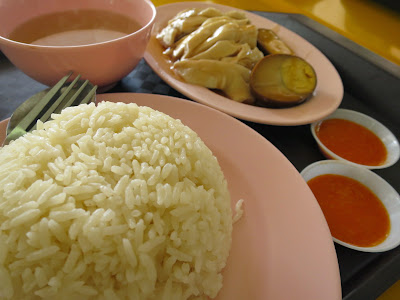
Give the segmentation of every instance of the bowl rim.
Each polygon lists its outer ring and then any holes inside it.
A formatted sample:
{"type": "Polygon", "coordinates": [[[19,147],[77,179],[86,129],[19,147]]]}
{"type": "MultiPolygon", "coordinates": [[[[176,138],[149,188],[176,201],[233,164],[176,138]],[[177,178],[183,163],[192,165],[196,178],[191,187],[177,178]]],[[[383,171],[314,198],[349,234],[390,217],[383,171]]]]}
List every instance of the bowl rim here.
{"type": "Polygon", "coordinates": [[[0,39],[7,43],[11,45],[15,45],[24,47],[28,47],[32,49],[67,49],[84,48],[93,47],[106,44],[112,43],[119,40],[123,40],[128,38],[134,35],[136,35],[146,30],[154,24],[157,13],[156,7],[151,0],[142,0],[149,6],[152,11],[152,16],[150,20],[146,24],[136,31],[118,38],[111,39],[106,41],[88,44],[82,45],[55,46],[43,45],[29,44],[12,40],[0,35],[0,39]]]}
{"type": "MultiPolygon", "coordinates": [[[[387,199],[391,199],[392,202],[398,202],[400,206],[400,195],[386,180],[371,170],[354,164],[351,164],[345,161],[337,160],[320,160],[322,161],[317,161],[305,167],[300,173],[306,183],[313,178],[325,174],[337,174],[351,178],[357,181],[370,189],[376,195],[376,187],[380,186],[389,191],[390,195],[395,197],[387,197],[387,199]],[[330,166],[334,166],[337,170],[344,171],[339,173],[334,171],[331,172],[327,171],[322,172],[310,177],[306,175],[311,171],[322,167],[325,166],[331,170],[330,166]],[[374,183],[375,188],[368,184],[360,181],[356,176],[349,174],[350,172],[354,174],[360,174],[368,181],[374,183]]],[[[396,238],[395,239],[396,241],[384,247],[381,246],[386,239],[377,245],[369,247],[363,247],[352,245],[332,236],[333,241],[341,245],[351,249],[363,252],[370,252],[372,253],[389,251],[400,245],[400,230],[394,231],[391,220],[388,238],[390,234],[395,234],[396,238]]],[[[390,219],[400,217],[398,214],[390,214],[394,210],[388,208],[380,196],[378,198],[384,206],[388,213],[390,219]]]]}
{"type": "MultiPolygon", "coordinates": [[[[356,166],[360,166],[369,169],[380,169],[387,168],[395,164],[399,160],[400,156],[400,149],[399,142],[397,138],[387,127],[377,120],[363,113],[354,110],[339,108],[328,116],[322,119],[317,121],[310,124],[310,129],[313,137],[316,141],[320,149],[324,152],[328,154],[328,156],[336,160],[344,161],[356,166]],[[319,124],[326,120],[336,118],[340,119],[345,119],[353,122],[365,127],[365,126],[361,124],[352,117],[350,116],[356,116],[363,119],[373,123],[376,126],[381,128],[381,130],[385,131],[390,140],[394,145],[395,151],[390,153],[394,155],[392,155],[390,160],[386,159],[384,163],[380,165],[366,165],[353,162],[342,157],[337,154],[324,145],[318,137],[316,133],[316,129],[319,124]],[[342,115],[348,116],[348,118],[343,118],[342,115]]],[[[389,150],[385,142],[383,141],[381,136],[374,132],[377,137],[382,141],[389,155],[389,150]]],[[[371,129],[367,128],[368,130],[372,131],[371,129]]]]}

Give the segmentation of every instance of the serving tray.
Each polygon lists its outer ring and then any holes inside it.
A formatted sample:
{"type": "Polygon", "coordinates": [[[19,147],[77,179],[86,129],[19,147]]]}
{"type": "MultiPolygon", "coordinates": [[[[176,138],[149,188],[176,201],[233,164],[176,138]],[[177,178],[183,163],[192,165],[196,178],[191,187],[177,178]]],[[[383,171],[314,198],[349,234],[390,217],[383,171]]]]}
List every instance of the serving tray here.
{"type": "MultiPolygon", "coordinates": [[[[254,12],[284,26],[300,35],[314,45],[326,55],[337,69],[343,81],[345,92],[343,100],[340,107],[355,110],[366,114],[378,120],[390,129],[400,139],[400,102],[398,98],[400,94],[400,67],[367,50],[312,20],[300,15],[258,12],[254,12]]],[[[336,250],[340,268],[343,300],[356,300],[375,299],[400,278],[400,247],[384,253],[365,253],[352,250],[336,244],[336,250]]],[[[313,162],[324,159],[319,151],[311,134],[309,125],[293,126],[274,126],[248,122],[243,122],[257,131],[272,143],[289,159],[299,172],[313,162]]],[[[7,118],[19,104],[36,92],[46,87],[29,78],[17,69],[0,53],[0,120],[7,118]]],[[[170,87],[159,78],[146,63],[143,59],[136,69],[127,76],[108,92],[112,93],[125,92],[149,93],[166,95],[188,99],[170,87]]],[[[400,193],[400,162],[391,167],[374,171],[389,182],[400,193]]]]}

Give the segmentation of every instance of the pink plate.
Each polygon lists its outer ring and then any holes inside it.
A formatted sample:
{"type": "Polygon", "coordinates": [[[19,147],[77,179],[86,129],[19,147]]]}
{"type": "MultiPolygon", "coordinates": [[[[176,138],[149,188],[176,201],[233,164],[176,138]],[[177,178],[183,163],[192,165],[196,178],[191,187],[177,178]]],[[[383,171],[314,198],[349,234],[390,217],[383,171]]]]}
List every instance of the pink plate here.
{"type": "MultiPolygon", "coordinates": [[[[216,299],[223,300],[244,300],[286,299],[307,300],[314,299],[341,300],[341,290],[339,270],[334,246],[329,229],[317,202],[308,186],[294,167],[272,144],[256,132],[241,122],[212,108],[189,101],[171,97],[151,94],[130,94],[105,94],[97,96],[97,100],[116,101],[148,106],[168,114],[175,118],[181,119],[183,123],[195,130],[217,157],[228,181],[233,207],[239,199],[244,198],[244,215],[234,226],[232,247],[227,266],[224,271],[224,286],[216,299]]],[[[3,140],[7,121],[0,122],[0,141],[3,140]]]]}
{"type": "Polygon", "coordinates": [[[252,13],[245,12],[251,23],[260,28],[266,28],[273,29],[293,50],[296,54],[309,62],[315,68],[318,83],[314,96],[304,103],[295,107],[283,109],[270,109],[243,104],[230,100],[203,87],[186,83],[177,77],[170,68],[171,66],[163,52],[161,44],[155,39],[155,35],[165,26],[168,20],[184,9],[199,7],[214,7],[223,11],[236,10],[240,9],[211,3],[197,2],[180,2],[157,7],[157,15],[151,38],[145,54],[145,60],[150,66],[166,83],[191,99],[209,106],[241,119],[271,125],[301,125],[311,123],[325,117],[334,111],[341,103],[343,96],[343,85],[339,74],[331,63],[317,48],[295,33],[270,20],[252,13]]]}

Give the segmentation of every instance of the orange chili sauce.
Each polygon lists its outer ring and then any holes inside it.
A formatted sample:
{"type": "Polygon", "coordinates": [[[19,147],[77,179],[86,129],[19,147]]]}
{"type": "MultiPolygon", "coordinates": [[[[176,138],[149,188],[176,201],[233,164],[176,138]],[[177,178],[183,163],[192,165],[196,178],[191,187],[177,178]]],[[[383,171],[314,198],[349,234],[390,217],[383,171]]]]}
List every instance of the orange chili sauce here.
{"type": "Polygon", "coordinates": [[[382,141],[371,131],[365,127],[348,120],[340,119],[329,119],[323,121],[316,129],[317,136],[326,147],[339,156],[345,159],[355,163],[372,166],[380,165],[384,163],[387,157],[387,151],[382,141]]]}
{"type": "Polygon", "coordinates": [[[323,212],[326,219],[332,235],[339,240],[360,247],[369,247],[377,245],[384,241],[388,235],[390,230],[390,220],[387,210],[379,199],[368,187],[353,179],[345,176],[333,174],[326,174],[315,177],[307,182],[315,196],[323,212]]]}

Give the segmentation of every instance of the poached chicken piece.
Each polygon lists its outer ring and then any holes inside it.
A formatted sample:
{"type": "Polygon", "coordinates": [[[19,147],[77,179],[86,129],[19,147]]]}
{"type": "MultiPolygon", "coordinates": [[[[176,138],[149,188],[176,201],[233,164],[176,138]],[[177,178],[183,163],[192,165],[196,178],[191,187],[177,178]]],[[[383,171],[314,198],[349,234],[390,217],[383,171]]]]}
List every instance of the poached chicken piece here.
{"type": "Polygon", "coordinates": [[[199,9],[195,8],[185,10],[177,14],[156,37],[166,49],[164,53],[172,59],[175,72],[183,78],[186,82],[222,91],[228,98],[240,102],[252,103],[253,101],[249,86],[250,74],[253,67],[264,55],[257,47],[257,27],[251,24],[244,14],[238,11],[232,11],[224,13],[214,8],[199,9]]]}

